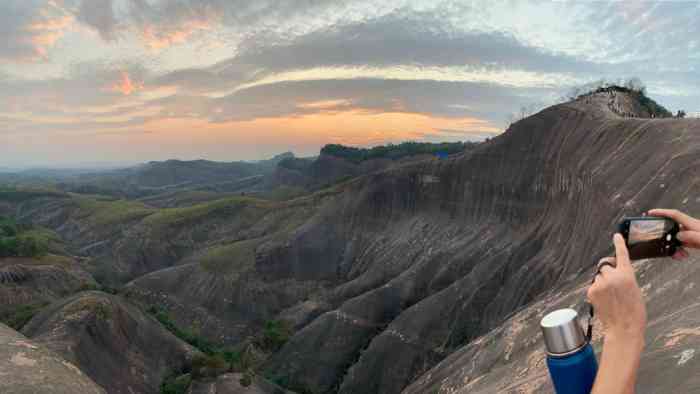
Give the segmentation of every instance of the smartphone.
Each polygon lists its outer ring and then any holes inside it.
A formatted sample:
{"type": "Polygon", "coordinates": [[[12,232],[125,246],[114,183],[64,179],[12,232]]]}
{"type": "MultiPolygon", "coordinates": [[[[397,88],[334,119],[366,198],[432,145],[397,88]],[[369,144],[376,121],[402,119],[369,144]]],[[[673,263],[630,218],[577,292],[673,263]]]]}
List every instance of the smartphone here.
{"type": "Polygon", "coordinates": [[[660,217],[644,216],[646,217],[633,217],[625,218],[619,225],[619,231],[625,239],[629,252],[631,260],[664,257],[668,257],[674,255],[677,249],[682,244],[677,240],[677,235],[680,229],[678,224],[671,219],[660,217]]]}

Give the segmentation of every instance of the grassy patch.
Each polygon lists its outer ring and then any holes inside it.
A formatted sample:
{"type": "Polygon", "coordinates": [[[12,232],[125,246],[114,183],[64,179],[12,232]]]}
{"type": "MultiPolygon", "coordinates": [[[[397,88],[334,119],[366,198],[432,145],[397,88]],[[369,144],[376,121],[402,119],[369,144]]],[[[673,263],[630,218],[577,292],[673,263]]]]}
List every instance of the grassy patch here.
{"type": "Polygon", "coordinates": [[[134,201],[120,200],[99,200],[91,198],[78,198],[77,202],[79,210],[79,217],[87,220],[96,227],[107,227],[143,218],[155,212],[155,210],[147,207],[142,203],[134,201]]]}
{"type": "Polygon", "coordinates": [[[41,257],[37,260],[38,264],[45,265],[52,265],[57,266],[68,267],[72,265],[73,259],[69,257],[60,255],[52,254],[48,254],[41,257]]]}
{"type": "Polygon", "coordinates": [[[268,192],[264,194],[264,197],[276,201],[284,201],[289,200],[305,195],[309,193],[306,189],[296,186],[281,185],[268,192]]]}
{"type": "Polygon", "coordinates": [[[211,202],[196,205],[189,207],[163,209],[145,219],[144,223],[155,228],[163,228],[175,226],[179,226],[195,222],[205,217],[212,215],[223,216],[223,217],[237,214],[247,207],[268,209],[274,206],[271,202],[254,198],[241,196],[239,197],[232,197],[211,202]]]}
{"type": "Polygon", "coordinates": [[[28,257],[33,258],[43,256],[47,254],[51,243],[59,239],[55,233],[25,225],[18,225],[13,219],[0,216],[0,257],[28,257]]]}
{"type": "Polygon", "coordinates": [[[208,250],[206,254],[201,258],[200,263],[203,268],[208,271],[217,273],[226,274],[230,273],[235,270],[239,270],[254,265],[255,261],[255,249],[262,241],[262,239],[255,239],[236,242],[228,245],[214,247],[208,250]]]}
{"type": "Polygon", "coordinates": [[[4,187],[0,187],[0,201],[21,202],[33,199],[45,197],[52,197],[67,198],[68,194],[54,189],[44,188],[26,188],[4,187]]]}
{"type": "Polygon", "coordinates": [[[165,378],[161,385],[160,390],[160,394],[186,394],[192,380],[190,373],[186,374],[178,375],[174,374],[169,376],[165,378]]]}
{"type": "Polygon", "coordinates": [[[37,304],[21,305],[16,307],[0,315],[0,322],[1,322],[14,329],[19,331],[28,321],[49,304],[47,303],[35,303],[37,304]]]}
{"type": "Polygon", "coordinates": [[[259,342],[261,348],[274,352],[280,349],[289,339],[292,336],[293,332],[290,326],[286,322],[279,320],[271,320],[266,322],[259,342]]]}

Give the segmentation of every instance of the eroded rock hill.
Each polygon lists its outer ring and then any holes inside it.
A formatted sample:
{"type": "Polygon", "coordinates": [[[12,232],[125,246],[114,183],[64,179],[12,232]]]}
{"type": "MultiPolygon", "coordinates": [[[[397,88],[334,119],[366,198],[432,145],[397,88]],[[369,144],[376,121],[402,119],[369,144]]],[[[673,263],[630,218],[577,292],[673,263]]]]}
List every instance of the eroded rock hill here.
{"type": "MultiPolygon", "coordinates": [[[[128,282],[124,294],[145,305],[154,304],[169,311],[180,325],[198,321],[204,335],[214,340],[234,344],[253,334],[268,319],[286,319],[298,332],[264,364],[263,375],[298,392],[327,393],[474,392],[548,391],[536,327],[540,314],[554,305],[577,305],[596,260],[611,251],[610,237],[621,217],[659,206],[676,207],[700,216],[700,120],[652,119],[627,95],[600,93],[544,110],[511,126],[507,132],[457,157],[442,160],[428,159],[363,176],[309,196],[283,203],[235,198],[171,210],[157,210],[130,202],[96,200],[70,195],[41,195],[0,205],[20,218],[55,229],[83,255],[90,257],[96,277],[128,282]]],[[[677,355],[681,366],[693,364],[692,346],[700,319],[694,315],[692,272],[657,262],[650,263],[644,284],[674,297],[652,297],[650,312],[655,353],[646,356],[644,383],[660,381],[675,393],[695,386],[690,376],[654,367],[677,355]]]]}
{"type": "Polygon", "coordinates": [[[22,330],[35,343],[53,351],[80,369],[109,393],[158,393],[163,378],[172,372],[186,369],[197,351],[169,332],[155,319],[121,298],[100,292],[88,291],[52,304],[32,319],[22,330]]]}
{"type": "MultiPolygon", "coordinates": [[[[698,174],[700,142],[699,120],[647,119],[641,114],[624,118],[611,110],[610,98],[602,93],[586,99],[552,107],[513,125],[506,133],[457,159],[423,163],[365,177],[356,181],[352,188],[331,203],[334,208],[323,210],[288,243],[273,250],[259,250],[258,268],[281,274],[290,262],[324,261],[334,267],[341,283],[322,299],[333,307],[299,331],[267,364],[267,374],[286,377],[296,387],[306,387],[315,392],[368,393],[397,393],[445,357],[502,324],[503,320],[549,291],[590,276],[590,267],[610,249],[610,236],[620,218],[657,206],[674,206],[696,214],[700,213],[698,174]],[[323,250],[308,250],[308,239],[330,246],[323,250]]],[[[612,104],[624,105],[624,95],[619,95],[612,104]]],[[[486,358],[482,372],[491,367],[486,358]]],[[[633,114],[634,108],[626,108],[625,114],[633,114]]]]}

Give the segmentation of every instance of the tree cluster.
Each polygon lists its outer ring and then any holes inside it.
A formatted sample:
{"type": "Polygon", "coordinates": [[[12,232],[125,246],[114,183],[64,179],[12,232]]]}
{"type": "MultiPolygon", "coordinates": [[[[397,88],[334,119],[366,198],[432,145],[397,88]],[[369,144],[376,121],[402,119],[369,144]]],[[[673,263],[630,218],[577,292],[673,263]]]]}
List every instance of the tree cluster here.
{"type": "Polygon", "coordinates": [[[0,257],[39,257],[48,253],[48,242],[44,239],[29,232],[23,231],[21,227],[12,219],[0,216],[0,257]]]}
{"type": "Polygon", "coordinates": [[[395,160],[405,157],[423,154],[438,154],[436,153],[451,154],[458,153],[464,151],[467,146],[474,143],[452,142],[454,143],[433,143],[405,142],[398,144],[391,144],[369,148],[358,148],[335,144],[326,145],[321,150],[321,154],[325,154],[346,159],[350,161],[358,163],[366,160],[383,158],[395,160]]]}

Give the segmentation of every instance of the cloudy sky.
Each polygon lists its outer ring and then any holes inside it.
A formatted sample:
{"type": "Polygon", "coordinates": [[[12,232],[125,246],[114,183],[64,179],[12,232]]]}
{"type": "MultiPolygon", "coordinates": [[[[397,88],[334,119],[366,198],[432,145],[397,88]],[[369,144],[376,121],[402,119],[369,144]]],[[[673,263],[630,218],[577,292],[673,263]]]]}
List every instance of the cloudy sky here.
{"type": "Polygon", "coordinates": [[[172,158],[228,160],[260,159],[289,149],[300,155],[313,155],[326,143],[368,145],[407,140],[433,141],[478,140],[503,131],[509,115],[523,105],[537,107],[554,103],[574,86],[600,79],[639,77],[646,83],[650,96],[673,110],[700,111],[700,2],[636,2],[371,0],[0,0],[0,167],[39,165],[70,166],[96,162],[125,163],[172,158]]]}

